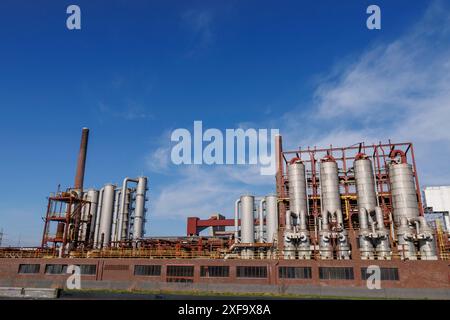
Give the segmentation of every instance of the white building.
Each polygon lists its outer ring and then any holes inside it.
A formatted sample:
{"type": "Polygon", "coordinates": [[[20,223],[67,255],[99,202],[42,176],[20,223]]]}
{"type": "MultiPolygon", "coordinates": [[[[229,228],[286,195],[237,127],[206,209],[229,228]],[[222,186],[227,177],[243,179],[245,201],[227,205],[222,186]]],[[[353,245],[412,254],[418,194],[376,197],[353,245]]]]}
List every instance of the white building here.
{"type": "Polygon", "coordinates": [[[432,212],[439,212],[443,214],[444,221],[446,230],[450,230],[450,220],[449,216],[450,210],[450,186],[432,186],[424,188],[424,195],[425,207],[430,208],[432,212]]]}

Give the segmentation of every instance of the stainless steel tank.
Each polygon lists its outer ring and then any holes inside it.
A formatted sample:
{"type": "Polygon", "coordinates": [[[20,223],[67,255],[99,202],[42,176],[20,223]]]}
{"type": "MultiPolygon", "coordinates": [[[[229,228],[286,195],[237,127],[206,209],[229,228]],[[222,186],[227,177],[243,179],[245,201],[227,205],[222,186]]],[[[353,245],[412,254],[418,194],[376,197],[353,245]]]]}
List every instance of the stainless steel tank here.
{"type": "Polygon", "coordinates": [[[87,193],[87,200],[90,201],[90,208],[89,212],[90,218],[89,222],[90,224],[90,232],[89,230],[90,235],[86,235],[88,239],[85,240],[91,241],[93,240],[93,236],[94,234],[96,217],[98,204],[99,195],[99,191],[95,189],[89,189],[87,193]]]}
{"type": "Polygon", "coordinates": [[[419,217],[419,209],[413,173],[411,165],[406,163],[392,163],[389,167],[389,176],[391,187],[394,223],[398,226],[402,217],[405,217],[409,219],[413,219],[419,217]]]}
{"type": "MultiPolygon", "coordinates": [[[[240,197],[240,208],[241,230],[241,243],[248,244],[253,244],[255,241],[254,214],[254,208],[255,210],[254,203],[255,199],[254,196],[248,195],[244,195],[240,197]]],[[[252,248],[242,249],[242,258],[253,258],[253,253],[254,253],[252,248]]]]}
{"type": "Polygon", "coordinates": [[[108,247],[110,243],[113,212],[114,199],[115,191],[115,186],[111,184],[107,184],[104,188],[101,211],[99,233],[98,237],[99,246],[108,247]]]}
{"type": "Polygon", "coordinates": [[[289,205],[291,213],[298,216],[302,212],[306,214],[307,210],[307,204],[306,183],[305,166],[300,160],[288,165],[289,196],[289,205]]]}
{"type": "Polygon", "coordinates": [[[134,222],[133,229],[133,240],[139,239],[143,237],[143,231],[145,219],[145,215],[146,211],[145,206],[147,186],[147,177],[139,177],[136,191],[135,206],[134,222]]]}
{"type": "Polygon", "coordinates": [[[370,227],[374,226],[371,215],[374,212],[377,205],[372,164],[369,158],[359,158],[354,161],[354,171],[356,188],[359,224],[359,242],[360,248],[359,248],[361,259],[374,259],[374,247],[373,243],[375,234],[370,227]]]}
{"type": "Polygon", "coordinates": [[[129,188],[127,188],[125,194],[125,200],[122,214],[121,216],[122,220],[119,224],[120,227],[121,225],[120,236],[120,240],[128,240],[129,238],[128,234],[129,232],[129,224],[130,216],[132,201],[132,190],[129,188]]]}
{"type": "Polygon", "coordinates": [[[272,243],[277,239],[278,225],[278,208],[277,201],[278,199],[276,195],[269,195],[265,197],[266,201],[265,200],[266,208],[266,240],[268,243],[272,243]]]}
{"type": "Polygon", "coordinates": [[[360,210],[364,208],[370,213],[374,211],[377,204],[377,198],[375,188],[375,184],[372,165],[371,160],[366,158],[363,158],[355,160],[354,165],[354,171],[356,186],[357,199],[358,209],[360,210]]]}
{"type": "Polygon", "coordinates": [[[322,212],[327,211],[332,214],[341,209],[341,204],[337,163],[334,161],[322,161],[320,164],[320,175],[321,197],[321,208],[322,212]]]}

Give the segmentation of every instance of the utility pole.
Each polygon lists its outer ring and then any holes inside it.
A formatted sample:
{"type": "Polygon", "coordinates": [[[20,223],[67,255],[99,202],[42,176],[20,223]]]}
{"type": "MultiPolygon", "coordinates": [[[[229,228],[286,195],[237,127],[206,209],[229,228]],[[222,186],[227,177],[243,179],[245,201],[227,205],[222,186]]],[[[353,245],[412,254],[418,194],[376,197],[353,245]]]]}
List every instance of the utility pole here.
{"type": "Polygon", "coordinates": [[[3,229],[4,228],[0,229],[0,248],[2,244],[3,234],[3,229]]]}

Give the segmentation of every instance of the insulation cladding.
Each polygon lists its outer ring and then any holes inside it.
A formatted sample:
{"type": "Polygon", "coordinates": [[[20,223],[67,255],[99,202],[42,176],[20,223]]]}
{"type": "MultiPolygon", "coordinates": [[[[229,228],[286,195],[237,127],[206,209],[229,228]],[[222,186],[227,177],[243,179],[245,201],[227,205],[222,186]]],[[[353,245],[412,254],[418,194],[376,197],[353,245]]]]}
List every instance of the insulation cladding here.
{"type": "Polygon", "coordinates": [[[373,169],[372,164],[370,159],[366,158],[362,158],[354,161],[354,167],[357,197],[358,199],[358,210],[365,209],[369,212],[374,211],[377,204],[377,198],[375,188],[375,183],[373,169]]]}
{"type": "Polygon", "coordinates": [[[133,240],[136,240],[142,238],[145,219],[145,206],[147,186],[147,177],[139,177],[137,187],[135,199],[135,210],[134,221],[133,240]]]}
{"type": "Polygon", "coordinates": [[[278,226],[278,206],[277,202],[278,200],[276,195],[269,195],[265,197],[266,209],[266,242],[271,243],[273,243],[276,238],[277,238],[278,226]]]}
{"type": "Polygon", "coordinates": [[[393,217],[396,224],[399,225],[402,217],[409,219],[413,219],[419,217],[419,207],[413,174],[412,165],[407,163],[398,163],[394,162],[389,165],[389,173],[393,205],[393,217]]]}
{"type": "Polygon", "coordinates": [[[98,242],[100,247],[108,247],[110,243],[111,237],[111,230],[113,217],[115,186],[111,184],[104,185],[102,204],[100,216],[100,226],[98,234],[98,242]]]}
{"type": "Polygon", "coordinates": [[[307,215],[307,203],[306,186],[305,167],[303,163],[299,160],[288,164],[289,197],[290,200],[289,205],[291,214],[298,216],[302,213],[307,215]]]}
{"type": "Polygon", "coordinates": [[[336,162],[330,160],[326,160],[320,162],[320,175],[321,197],[321,208],[322,212],[334,213],[341,210],[341,203],[339,185],[338,170],[338,166],[336,162]]]}

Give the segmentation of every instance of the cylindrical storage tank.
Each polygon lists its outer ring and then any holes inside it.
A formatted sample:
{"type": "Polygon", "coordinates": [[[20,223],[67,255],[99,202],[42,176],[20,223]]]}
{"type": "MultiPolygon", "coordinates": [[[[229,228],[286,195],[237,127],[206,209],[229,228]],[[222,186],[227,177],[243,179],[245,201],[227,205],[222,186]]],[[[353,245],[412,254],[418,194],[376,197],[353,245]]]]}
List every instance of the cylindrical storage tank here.
{"type": "Polygon", "coordinates": [[[405,217],[409,219],[415,218],[419,216],[419,209],[413,173],[411,165],[406,163],[392,163],[389,167],[389,176],[391,187],[393,214],[394,222],[398,225],[402,217],[405,217]]]}
{"type": "Polygon", "coordinates": [[[254,196],[248,195],[244,195],[240,197],[241,202],[240,218],[241,216],[241,243],[254,243],[254,196]]]}
{"type": "MultiPolygon", "coordinates": [[[[95,224],[97,209],[98,205],[99,191],[94,189],[89,189],[87,193],[87,200],[90,201],[90,208],[89,212],[91,217],[90,222],[90,232],[92,236],[95,229],[95,224]]],[[[86,240],[90,241],[93,239],[87,239],[86,240]]]]}
{"type": "Polygon", "coordinates": [[[376,205],[377,207],[377,202],[373,172],[372,164],[370,159],[365,158],[361,158],[354,161],[354,170],[356,186],[357,198],[358,210],[365,209],[370,213],[375,210],[376,205]]]}
{"type": "Polygon", "coordinates": [[[111,184],[107,184],[104,188],[101,211],[99,233],[99,246],[108,247],[110,242],[111,236],[111,231],[113,212],[114,200],[115,190],[115,186],[111,184]],[[101,239],[103,239],[103,243],[101,243],[101,239]]]}
{"type": "Polygon", "coordinates": [[[143,230],[145,218],[145,206],[147,186],[147,177],[139,177],[136,191],[135,208],[134,225],[133,236],[133,240],[139,239],[143,237],[143,230]]]}
{"type": "Polygon", "coordinates": [[[267,243],[273,243],[276,238],[277,238],[278,226],[278,215],[277,196],[275,195],[269,195],[265,197],[266,201],[266,239],[267,243]]]}
{"type": "Polygon", "coordinates": [[[129,229],[128,231],[130,212],[132,203],[132,190],[129,188],[127,188],[125,194],[125,205],[122,217],[122,224],[121,222],[122,229],[117,233],[120,234],[120,238],[117,239],[120,240],[129,240],[129,229]]]}
{"type": "Polygon", "coordinates": [[[336,212],[337,210],[341,210],[341,203],[339,186],[338,169],[337,163],[333,161],[326,160],[321,162],[320,167],[320,174],[321,196],[321,206],[322,212],[325,211],[332,213],[336,212]]]}
{"type": "Polygon", "coordinates": [[[299,159],[296,162],[288,164],[288,170],[289,192],[289,204],[291,213],[292,213],[298,216],[302,211],[307,214],[307,204],[306,185],[305,170],[305,166],[299,159]]]}

